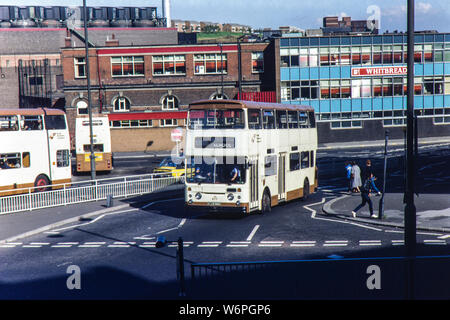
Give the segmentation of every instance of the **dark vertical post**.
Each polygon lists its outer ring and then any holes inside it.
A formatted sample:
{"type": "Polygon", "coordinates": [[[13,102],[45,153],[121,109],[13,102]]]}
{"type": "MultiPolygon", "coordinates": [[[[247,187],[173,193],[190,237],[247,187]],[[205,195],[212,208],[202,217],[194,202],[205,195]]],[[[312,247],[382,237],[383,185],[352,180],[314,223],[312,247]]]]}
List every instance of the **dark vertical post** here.
{"type": "Polygon", "coordinates": [[[242,51],[240,42],[240,38],[238,38],[238,78],[239,96],[239,100],[242,100],[242,68],[241,64],[242,56],[242,51]]]}
{"type": "Polygon", "coordinates": [[[184,275],[185,277],[184,270],[184,264],[183,241],[181,237],[179,237],[178,240],[177,256],[178,258],[178,267],[179,273],[180,289],[179,296],[186,296],[185,289],[185,280],[184,275]]]}
{"type": "Polygon", "coordinates": [[[389,130],[386,130],[385,133],[385,140],[384,159],[384,164],[383,183],[383,191],[382,196],[379,203],[379,213],[378,218],[381,219],[382,219],[384,211],[384,198],[386,190],[387,169],[387,148],[388,144],[389,130]]]}
{"type": "Polygon", "coordinates": [[[89,52],[89,42],[88,38],[87,19],[87,13],[86,0],[83,0],[84,24],[85,41],[86,69],[87,90],[88,96],[88,108],[89,116],[90,138],[90,158],[91,176],[91,180],[95,180],[96,178],[95,155],[93,147],[93,136],[92,113],[91,96],[90,79],[90,75],[89,52]]]}
{"type": "Polygon", "coordinates": [[[407,41],[408,45],[407,58],[407,67],[408,71],[407,78],[407,127],[406,131],[407,139],[406,187],[405,194],[405,204],[404,219],[405,229],[404,238],[407,258],[406,265],[406,295],[407,299],[414,299],[414,260],[416,252],[416,208],[414,204],[415,163],[414,150],[414,63],[414,0],[408,0],[407,11],[407,30],[408,36],[407,41]]]}
{"type": "Polygon", "coordinates": [[[218,45],[220,46],[221,62],[221,94],[223,100],[224,98],[224,82],[223,65],[223,44],[221,43],[218,45]]]}

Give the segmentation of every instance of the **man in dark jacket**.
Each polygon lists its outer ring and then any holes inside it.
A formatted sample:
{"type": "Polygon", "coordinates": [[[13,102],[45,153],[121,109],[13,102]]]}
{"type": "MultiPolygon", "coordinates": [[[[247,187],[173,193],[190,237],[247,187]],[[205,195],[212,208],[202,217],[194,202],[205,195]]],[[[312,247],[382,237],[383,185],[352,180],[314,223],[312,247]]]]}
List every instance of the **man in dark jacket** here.
{"type": "Polygon", "coordinates": [[[372,218],[378,218],[378,217],[375,213],[374,215],[372,200],[371,202],[370,196],[370,192],[373,175],[374,174],[370,173],[369,174],[365,179],[363,184],[360,189],[360,192],[362,200],[361,204],[358,205],[352,212],[353,217],[355,218],[357,214],[357,211],[364,207],[367,202],[369,206],[370,216],[372,218]]]}

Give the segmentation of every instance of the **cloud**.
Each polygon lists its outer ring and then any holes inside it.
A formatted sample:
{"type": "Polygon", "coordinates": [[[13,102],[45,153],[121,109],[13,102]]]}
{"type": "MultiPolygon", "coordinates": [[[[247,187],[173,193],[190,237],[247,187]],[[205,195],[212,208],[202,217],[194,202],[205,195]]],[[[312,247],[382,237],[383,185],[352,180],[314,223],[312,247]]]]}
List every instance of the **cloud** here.
{"type": "Polygon", "coordinates": [[[420,13],[427,13],[431,10],[432,6],[430,3],[420,2],[419,1],[416,5],[416,11],[420,13]]]}

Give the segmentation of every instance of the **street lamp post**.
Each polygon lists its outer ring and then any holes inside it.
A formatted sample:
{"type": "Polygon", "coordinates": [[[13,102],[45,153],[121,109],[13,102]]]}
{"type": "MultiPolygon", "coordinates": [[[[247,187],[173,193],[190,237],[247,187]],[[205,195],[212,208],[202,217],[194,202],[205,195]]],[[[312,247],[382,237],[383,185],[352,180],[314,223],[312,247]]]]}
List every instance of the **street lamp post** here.
{"type": "Polygon", "coordinates": [[[91,99],[90,76],[89,52],[88,28],[87,30],[87,13],[86,0],[83,0],[84,23],[85,43],[86,75],[87,86],[88,100],[89,124],[90,134],[90,160],[91,176],[91,180],[96,180],[96,174],[95,155],[93,146],[94,142],[92,119],[92,108],[91,99]]]}
{"type": "Polygon", "coordinates": [[[220,48],[221,60],[221,94],[223,100],[224,98],[224,82],[223,65],[223,44],[221,43],[219,43],[220,48]]]}
{"type": "Polygon", "coordinates": [[[416,251],[416,208],[414,204],[415,165],[414,144],[415,139],[414,120],[414,0],[408,0],[407,5],[407,42],[408,46],[407,53],[407,117],[406,142],[407,146],[406,167],[406,181],[404,217],[404,224],[405,228],[404,239],[407,259],[406,264],[406,296],[409,300],[414,298],[414,263],[416,251]]]}
{"type": "Polygon", "coordinates": [[[386,186],[387,166],[387,150],[389,134],[389,130],[386,130],[385,133],[385,140],[384,159],[384,163],[383,182],[383,191],[379,204],[379,213],[378,218],[381,219],[382,219],[384,211],[384,198],[386,190],[386,186]]]}

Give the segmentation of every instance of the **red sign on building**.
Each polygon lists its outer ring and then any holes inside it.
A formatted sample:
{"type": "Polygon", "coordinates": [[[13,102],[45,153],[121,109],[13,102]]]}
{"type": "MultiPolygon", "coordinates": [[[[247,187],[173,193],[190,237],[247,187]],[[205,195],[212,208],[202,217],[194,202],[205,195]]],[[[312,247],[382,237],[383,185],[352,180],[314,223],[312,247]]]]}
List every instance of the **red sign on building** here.
{"type": "Polygon", "coordinates": [[[351,72],[352,76],[352,77],[369,76],[379,76],[400,75],[406,75],[407,73],[407,68],[406,66],[402,66],[394,67],[388,66],[390,67],[374,67],[356,68],[352,68],[351,72]]]}

